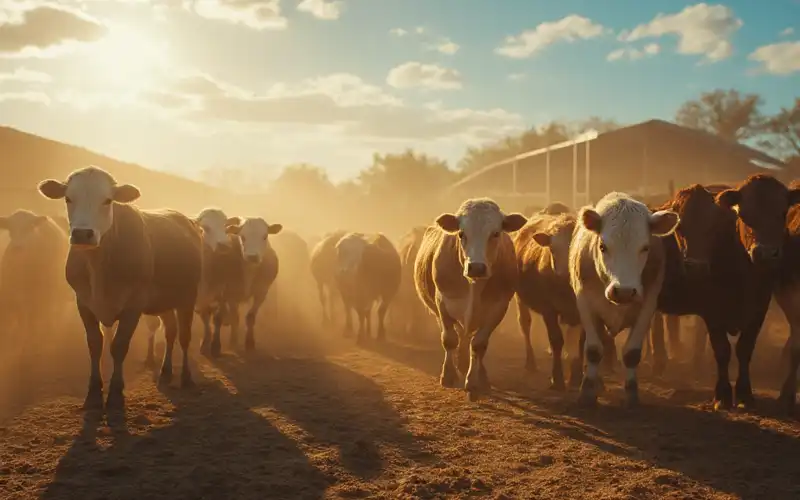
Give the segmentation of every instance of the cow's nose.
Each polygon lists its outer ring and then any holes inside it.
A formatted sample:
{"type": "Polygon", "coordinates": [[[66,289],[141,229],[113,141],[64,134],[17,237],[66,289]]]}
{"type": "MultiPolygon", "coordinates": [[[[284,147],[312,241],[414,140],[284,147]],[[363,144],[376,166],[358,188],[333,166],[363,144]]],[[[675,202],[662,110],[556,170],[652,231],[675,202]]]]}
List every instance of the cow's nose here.
{"type": "Polygon", "coordinates": [[[94,229],[79,229],[75,228],[77,229],[72,229],[70,236],[70,244],[75,245],[96,245],[96,237],[94,229]]]}
{"type": "Polygon", "coordinates": [[[636,297],[638,291],[634,288],[618,286],[611,286],[607,291],[606,296],[609,301],[619,304],[626,304],[632,302],[636,297]]]}
{"type": "Polygon", "coordinates": [[[474,278],[476,279],[481,278],[485,278],[487,275],[487,266],[483,263],[469,262],[466,267],[466,276],[470,278],[474,278]]]}

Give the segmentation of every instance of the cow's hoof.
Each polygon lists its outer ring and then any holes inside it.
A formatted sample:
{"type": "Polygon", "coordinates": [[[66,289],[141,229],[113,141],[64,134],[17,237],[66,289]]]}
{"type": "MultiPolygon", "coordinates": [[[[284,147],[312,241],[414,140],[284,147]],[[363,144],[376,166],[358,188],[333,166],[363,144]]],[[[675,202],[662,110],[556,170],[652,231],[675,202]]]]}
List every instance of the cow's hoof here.
{"type": "Polygon", "coordinates": [[[792,393],[784,393],[782,392],[779,396],[777,400],[779,406],[784,413],[789,416],[794,416],[796,409],[796,395],[792,393]]]}
{"type": "Polygon", "coordinates": [[[120,391],[110,391],[107,398],[106,403],[106,410],[120,410],[124,409],[125,405],[125,399],[123,393],[120,391]]]}
{"type": "Polygon", "coordinates": [[[103,395],[102,390],[90,390],[87,394],[83,404],[83,409],[90,411],[99,410],[103,408],[103,395]]]}
{"type": "Polygon", "coordinates": [[[468,402],[478,402],[481,398],[480,392],[478,390],[472,389],[473,390],[466,389],[468,390],[465,390],[468,402]]]}
{"type": "Polygon", "coordinates": [[[724,399],[715,399],[713,402],[713,409],[716,411],[727,411],[731,409],[733,405],[731,400],[726,398],[724,399]]]}
{"type": "Polygon", "coordinates": [[[190,374],[183,374],[181,380],[181,386],[182,388],[187,389],[194,388],[196,385],[193,379],[190,374]]]}
{"type": "Polygon", "coordinates": [[[159,376],[158,383],[159,385],[164,386],[168,385],[172,382],[173,374],[171,371],[163,371],[163,369],[159,376]]]}
{"type": "Polygon", "coordinates": [[[566,391],[566,386],[563,378],[551,378],[549,389],[555,391],[562,392],[566,391]]]}
{"type": "Polygon", "coordinates": [[[444,388],[456,388],[458,385],[458,377],[455,373],[451,371],[447,371],[442,373],[440,377],[440,385],[444,388]]]}

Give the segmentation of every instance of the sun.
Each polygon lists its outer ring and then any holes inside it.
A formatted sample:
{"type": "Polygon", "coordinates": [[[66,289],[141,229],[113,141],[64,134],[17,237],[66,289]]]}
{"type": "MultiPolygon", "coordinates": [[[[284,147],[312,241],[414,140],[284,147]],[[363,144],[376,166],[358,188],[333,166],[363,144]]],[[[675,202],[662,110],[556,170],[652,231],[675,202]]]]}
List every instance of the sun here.
{"type": "Polygon", "coordinates": [[[120,90],[128,90],[132,91],[141,90],[152,85],[167,71],[169,59],[168,48],[166,44],[127,27],[121,26],[113,26],[108,35],[94,45],[89,56],[91,64],[95,70],[94,75],[104,83],[120,90]]]}

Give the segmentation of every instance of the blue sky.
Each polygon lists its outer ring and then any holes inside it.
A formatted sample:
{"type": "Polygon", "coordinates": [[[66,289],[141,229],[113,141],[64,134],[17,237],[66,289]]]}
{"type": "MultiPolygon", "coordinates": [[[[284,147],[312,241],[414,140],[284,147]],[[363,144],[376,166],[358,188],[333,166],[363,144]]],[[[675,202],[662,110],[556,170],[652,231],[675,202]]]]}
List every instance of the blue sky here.
{"type": "Polygon", "coordinates": [[[575,120],[593,115],[631,123],[655,117],[671,119],[680,103],[713,88],[732,88],[764,95],[766,113],[790,104],[800,91],[800,1],[772,0],[768,5],[742,0],[708,4],[676,1],[401,0],[199,0],[195,2],[89,0],[56,2],[0,0],[0,115],[4,124],[87,147],[124,160],[195,177],[204,169],[219,166],[244,167],[254,171],[254,177],[269,177],[283,164],[305,161],[326,167],[335,180],[350,177],[369,163],[372,151],[399,151],[409,146],[456,162],[466,147],[551,119],[575,120]]]}

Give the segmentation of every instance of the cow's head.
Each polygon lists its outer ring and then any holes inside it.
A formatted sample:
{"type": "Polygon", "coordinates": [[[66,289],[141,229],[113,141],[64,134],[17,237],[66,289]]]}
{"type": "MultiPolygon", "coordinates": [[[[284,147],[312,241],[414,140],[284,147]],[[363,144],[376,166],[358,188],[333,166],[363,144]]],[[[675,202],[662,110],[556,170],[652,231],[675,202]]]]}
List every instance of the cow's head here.
{"type": "Polygon", "coordinates": [[[37,229],[43,224],[48,223],[48,217],[43,215],[38,215],[28,210],[20,209],[8,216],[0,217],[0,230],[4,230],[8,232],[9,236],[9,247],[24,246],[29,239],[36,233],[37,229]]]}
{"type": "Polygon", "coordinates": [[[260,264],[269,245],[269,235],[279,234],[282,229],[282,224],[269,224],[263,219],[259,217],[248,217],[240,224],[232,224],[227,226],[226,230],[228,234],[235,234],[240,238],[242,246],[242,253],[246,262],[254,264],[260,264]]]}
{"type": "Polygon", "coordinates": [[[98,247],[103,236],[113,226],[113,203],[131,203],[141,196],[138,188],[129,184],[118,185],[113,176],[99,167],[90,166],[72,172],[64,182],[51,179],[40,182],[38,188],[41,194],[50,199],[65,199],[70,230],[69,234],[71,247],[81,249],[98,247]]]}
{"type": "Polygon", "coordinates": [[[226,227],[238,225],[241,221],[239,217],[229,217],[219,208],[210,207],[203,210],[193,218],[201,228],[203,233],[203,243],[210,249],[214,251],[226,251],[231,248],[231,244],[226,227]]]}
{"type": "Polygon", "coordinates": [[[339,278],[347,278],[352,279],[358,271],[365,250],[369,244],[365,237],[362,233],[348,233],[338,240],[335,246],[336,254],[336,273],[339,278]]]}
{"type": "Polygon", "coordinates": [[[687,271],[705,273],[709,271],[712,251],[721,231],[725,228],[726,213],[720,206],[715,203],[714,195],[698,183],[678,191],[670,206],[678,215],[681,221],[675,232],[678,247],[682,254],[684,266],[687,271]]]}
{"type": "Polygon", "coordinates": [[[750,177],[737,188],[723,191],[718,194],[716,200],[720,206],[735,210],[740,223],[738,225],[740,239],[754,264],[773,269],[780,263],[786,231],[786,220],[788,211],[791,206],[800,203],[800,188],[789,189],[780,181],[769,175],[759,174],[750,177]]]}
{"type": "Polygon", "coordinates": [[[557,218],[545,229],[534,234],[533,238],[536,243],[542,246],[550,248],[550,254],[551,266],[557,276],[565,277],[569,275],[568,259],[571,240],[575,226],[576,220],[573,215],[563,214],[557,218]]]}
{"type": "Polygon", "coordinates": [[[579,220],[582,226],[596,235],[593,241],[593,256],[598,274],[606,282],[605,296],[612,303],[621,304],[643,300],[642,273],[649,257],[652,236],[663,237],[673,233],[680,220],[677,214],[670,210],[662,210],[651,213],[647,206],[625,194],[612,192],[601,199],[594,209],[586,207],[581,210],[579,220]]]}
{"type": "Polygon", "coordinates": [[[460,259],[463,263],[463,275],[469,280],[488,279],[492,273],[492,265],[495,259],[501,233],[518,231],[528,220],[520,213],[504,214],[496,203],[490,199],[480,198],[465,201],[455,214],[446,213],[439,216],[436,220],[436,224],[447,233],[458,235],[460,259]]]}

